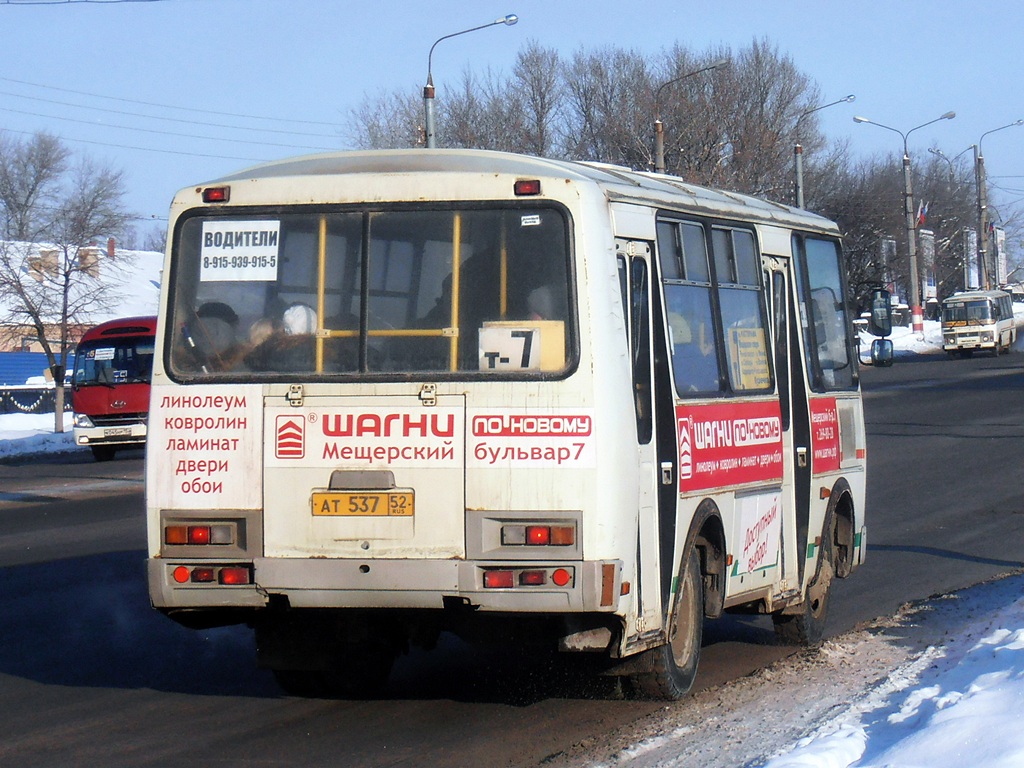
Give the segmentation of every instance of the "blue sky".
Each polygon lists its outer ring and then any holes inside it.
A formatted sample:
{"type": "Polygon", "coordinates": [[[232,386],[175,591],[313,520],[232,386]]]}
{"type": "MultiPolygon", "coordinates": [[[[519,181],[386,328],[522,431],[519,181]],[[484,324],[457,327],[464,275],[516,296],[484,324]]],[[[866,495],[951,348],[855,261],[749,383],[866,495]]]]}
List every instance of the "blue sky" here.
{"type": "MultiPolygon", "coordinates": [[[[545,0],[388,0],[373,3],[337,0],[153,0],[148,2],[0,0],[0,28],[5,32],[0,54],[0,128],[21,136],[43,128],[64,138],[71,146],[126,170],[129,208],[139,214],[142,231],[164,218],[175,190],[260,161],[325,148],[345,148],[341,126],[364,97],[403,88],[418,95],[425,81],[428,50],[436,38],[513,13],[521,19],[515,27],[498,26],[447,40],[434,50],[433,73],[440,100],[466,69],[508,72],[520,47],[532,40],[565,54],[613,45],[653,55],[678,43],[697,53],[722,44],[736,50],[766,38],[818,83],[825,104],[853,92],[857,101],[820,111],[821,126],[830,138],[848,138],[855,153],[864,156],[900,152],[903,141],[894,133],[851,121],[855,114],[905,131],[953,109],[958,117],[916,131],[910,138],[912,151],[937,146],[951,157],[977,142],[983,133],[1024,117],[1024,59],[1019,38],[1024,27],[1024,2],[1001,0],[976,5],[948,0],[764,1],[746,0],[650,0],[646,2],[545,0]],[[281,133],[248,131],[256,126],[281,133]]],[[[1024,201],[1024,129],[1021,125],[986,137],[983,146],[997,210],[1024,201]]]]}

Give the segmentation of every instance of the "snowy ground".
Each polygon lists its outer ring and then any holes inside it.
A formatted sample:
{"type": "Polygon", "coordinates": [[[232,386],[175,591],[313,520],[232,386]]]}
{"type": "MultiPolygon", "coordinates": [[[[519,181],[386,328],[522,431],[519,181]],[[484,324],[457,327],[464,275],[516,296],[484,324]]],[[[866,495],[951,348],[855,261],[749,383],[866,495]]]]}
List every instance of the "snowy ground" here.
{"type": "Polygon", "coordinates": [[[52,453],[82,450],[88,450],[74,445],[72,430],[72,417],[70,413],[65,414],[65,433],[54,433],[55,418],[53,413],[43,414],[19,414],[0,414],[0,460],[25,454],[52,453]]]}
{"type": "MultiPolygon", "coordinates": [[[[1009,767],[1024,766],[1024,730],[1018,724],[1024,693],[1024,575],[1013,575],[949,596],[907,607],[895,616],[828,641],[819,650],[802,652],[732,683],[699,692],[681,706],[674,706],[624,729],[607,745],[587,745],[549,761],[549,767],[580,766],[645,768],[762,766],[766,768],[961,767],[966,766],[1009,767]]],[[[73,445],[69,415],[65,434],[53,435],[53,415],[0,415],[0,460],[23,454],[82,450],[73,445]]],[[[938,323],[927,323],[924,341],[907,329],[893,329],[897,356],[941,352],[938,323]]]]}

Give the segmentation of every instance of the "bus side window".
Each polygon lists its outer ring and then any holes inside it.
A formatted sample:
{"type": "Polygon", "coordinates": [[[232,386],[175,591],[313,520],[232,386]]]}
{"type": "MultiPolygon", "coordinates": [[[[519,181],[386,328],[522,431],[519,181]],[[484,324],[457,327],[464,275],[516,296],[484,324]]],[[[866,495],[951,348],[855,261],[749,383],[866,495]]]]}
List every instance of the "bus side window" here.
{"type": "Polygon", "coordinates": [[[677,393],[682,396],[721,391],[720,366],[712,313],[711,288],[704,228],[697,223],[661,221],[658,226],[659,263],[662,270],[668,327],[672,353],[672,365],[677,393]]]}
{"type": "Polygon", "coordinates": [[[759,258],[752,233],[748,230],[717,228],[712,231],[718,285],[730,384],[734,391],[766,390],[772,386],[768,353],[766,328],[760,281],[759,258]]]}
{"type": "Polygon", "coordinates": [[[780,398],[780,412],[783,431],[789,430],[790,420],[789,343],[787,318],[788,308],[785,276],[779,271],[771,274],[772,320],[774,331],[775,357],[775,368],[780,398]]]}
{"type": "Polygon", "coordinates": [[[638,436],[638,443],[643,444],[649,443],[653,434],[653,406],[652,402],[649,303],[650,294],[647,265],[641,258],[634,258],[630,264],[631,278],[630,307],[631,325],[630,345],[638,436]]]}

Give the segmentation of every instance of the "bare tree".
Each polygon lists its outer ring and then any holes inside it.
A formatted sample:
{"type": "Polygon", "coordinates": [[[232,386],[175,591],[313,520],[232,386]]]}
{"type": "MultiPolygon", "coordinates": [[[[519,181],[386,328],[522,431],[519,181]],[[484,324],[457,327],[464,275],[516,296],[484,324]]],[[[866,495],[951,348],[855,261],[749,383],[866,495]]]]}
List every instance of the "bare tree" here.
{"type": "Polygon", "coordinates": [[[637,52],[612,49],[602,49],[592,53],[577,52],[566,68],[565,81],[567,128],[563,152],[565,156],[642,168],[650,168],[653,162],[650,108],[652,88],[652,78],[647,61],[637,52]]]}
{"type": "Polygon", "coordinates": [[[521,106],[522,120],[518,144],[522,151],[541,157],[551,156],[555,151],[561,109],[562,87],[560,76],[560,61],[557,51],[540,47],[536,42],[530,41],[519,54],[513,72],[512,90],[521,106]]]}
{"type": "Polygon", "coordinates": [[[63,373],[67,366],[70,326],[88,323],[94,314],[112,309],[120,297],[117,269],[104,269],[101,280],[100,249],[96,244],[123,230],[129,218],[123,206],[123,173],[84,157],[73,167],[68,167],[69,151],[55,138],[41,133],[24,142],[7,139],[0,140],[0,201],[3,205],[4,238],[0,245],[0,323],[11,333],[21,334],[26,327],[32,329],[45,353],[56,384],[55,431],[63,431],[64,386],[63,373]]]}
{"type": "MultiPolygon", "coordinates": [[[[819,102],[818,89],[807,76],[801,73],[791,59],[780,54],[777,48],[763,41],[757,41],[734,57],[732,66],[719,73],[715,95],[718,119],[722,120],[726,143],[728,188],[771,199],[787,199],[791,183],[791,151],[796,123],[802,113],[819,102]]],[[[814,125],[805,122],[801,129],[806,142],[814,145],[814,125]]]]}
{"type": "Polygon", "coordinates": [[[389,93],[382,93],[375,97],[368,97],[349,115],[347,129],[348,140],[356,147],[362,149],[383,149],[422,146],[425,142],[423,104],[415,91],[396,91],[389,93]]]}
{"type": "Polygon", "coordinates": [[[22,143],[0,133],[0,202],[4,240],[34,241],[46,230],[58,205],[60,184],[68,166],[69,150],[54,136],[41,131],[22,143]]]}

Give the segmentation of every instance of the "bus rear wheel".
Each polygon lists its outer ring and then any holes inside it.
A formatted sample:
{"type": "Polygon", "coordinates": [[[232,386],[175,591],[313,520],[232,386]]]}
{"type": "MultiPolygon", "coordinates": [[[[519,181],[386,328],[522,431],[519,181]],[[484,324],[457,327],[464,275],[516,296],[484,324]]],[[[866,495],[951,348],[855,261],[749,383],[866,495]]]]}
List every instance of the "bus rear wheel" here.
{"type": "Polygon", "coordinates": [[[642,670],[630,675],[629,681],[634,693],[640,698],[666,700],[679,700],[689,692],[696,676],[702,640],[703,622],[703,594],[699,555],[696,548],[691,548],[679,581],[679,589],[669,623],[668,643],[643,652],[647,658],[642,659],[642,670]]]}
{"type": "Polygon", "coordinates": [[[777,613],[771,615],[777,638],[787,644],[813,647],[821,643],[827,618],[830,594],[830,587],[834,572],[833,535],[829,534],[823,540],[818,570],[813,581],[808,585],[804,601],[798,613],[789,614],[777,613]]]}

